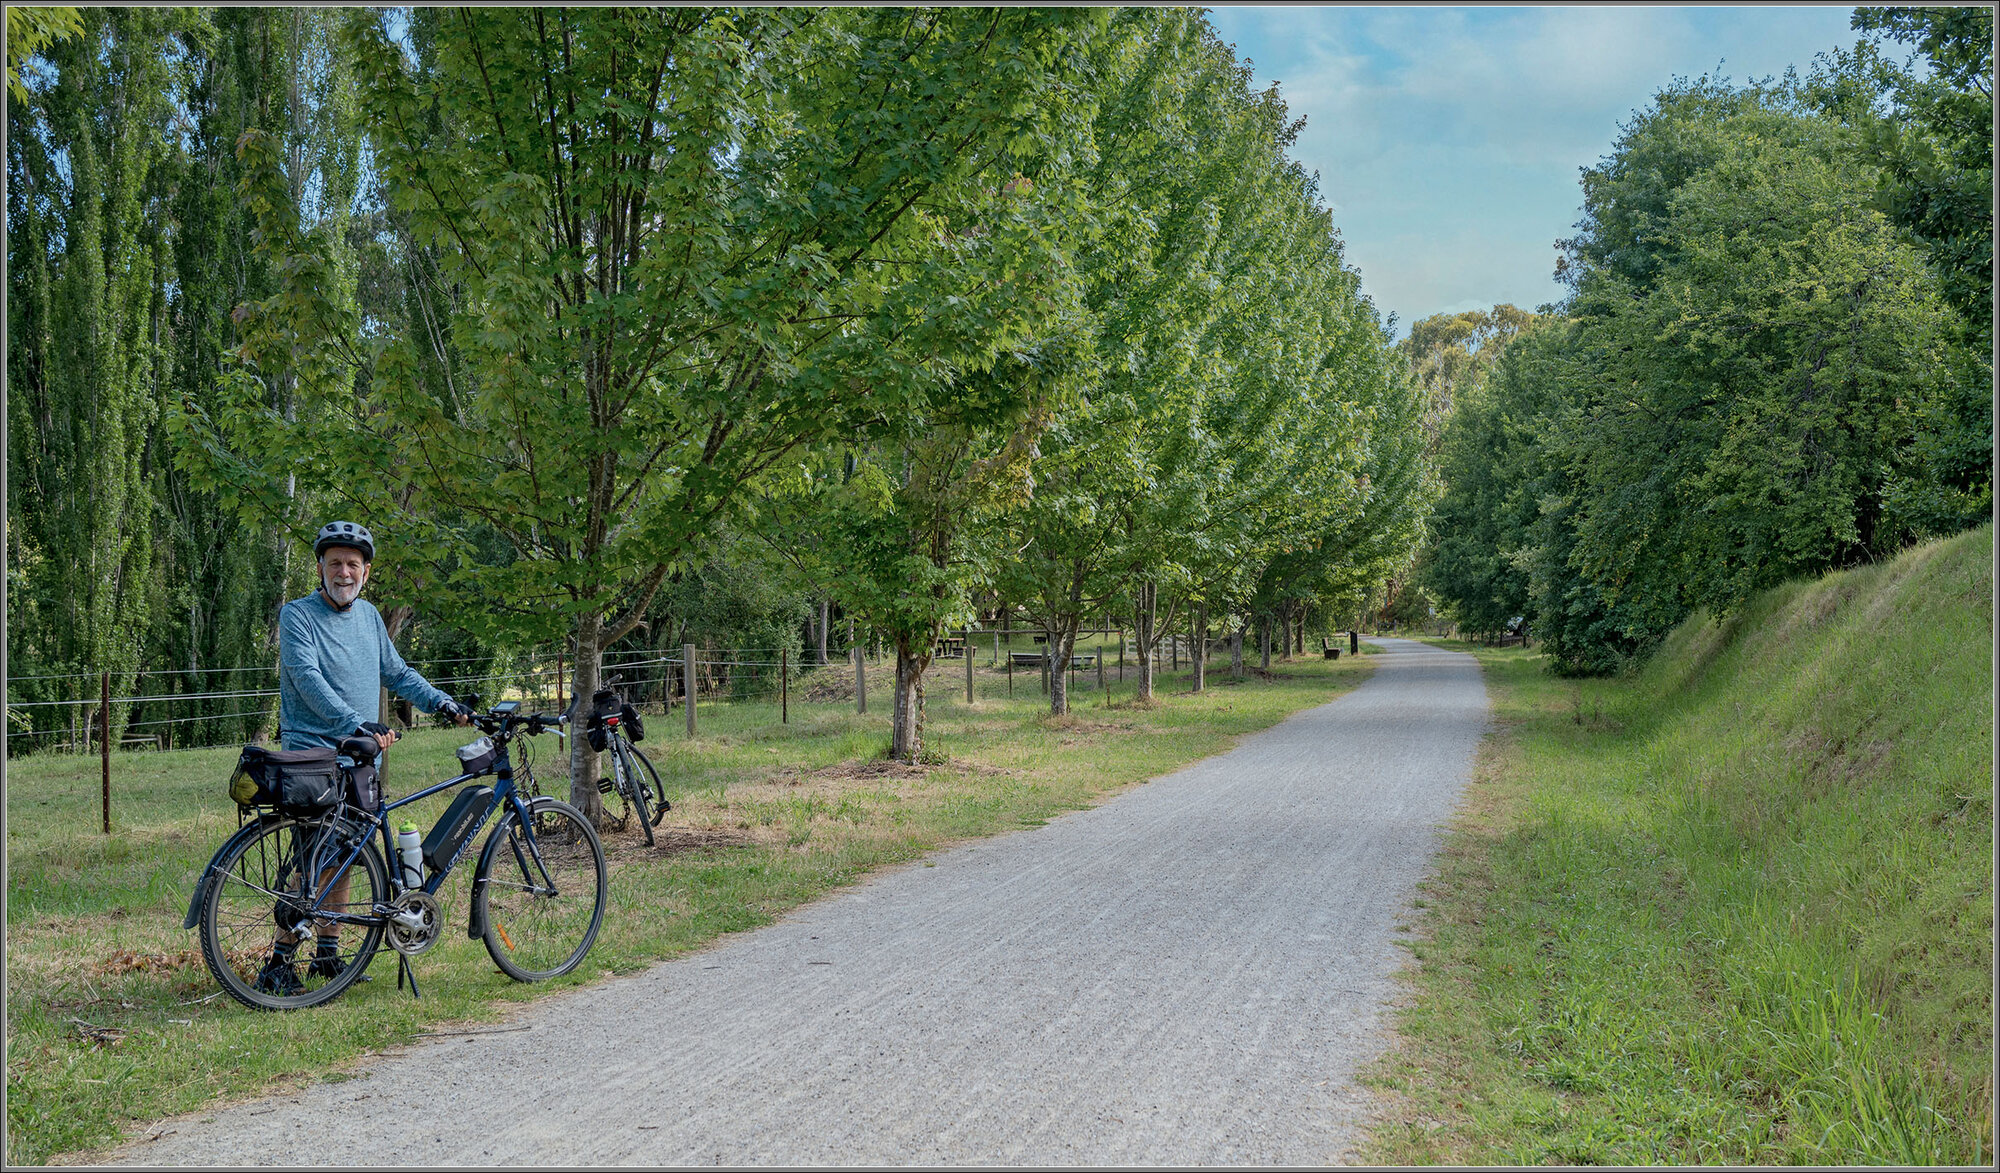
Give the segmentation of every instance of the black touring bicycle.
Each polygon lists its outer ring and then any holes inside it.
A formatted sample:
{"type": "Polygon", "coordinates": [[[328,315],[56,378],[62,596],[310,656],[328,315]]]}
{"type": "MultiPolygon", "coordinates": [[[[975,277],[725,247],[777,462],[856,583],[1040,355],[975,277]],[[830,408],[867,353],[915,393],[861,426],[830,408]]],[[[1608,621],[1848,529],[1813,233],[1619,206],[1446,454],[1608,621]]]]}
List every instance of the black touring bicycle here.
{"type": "Polygon", "coordinates": [[[599,835],[579,811],[556,798],[537,794],[523,736],[560,729],[561,717],[545,714],[523,715],[511,700],[471,719],[483,736],[459,749],[460,775],[386,804],[376,780],[374,740],[351,737],[335,749],[280,752],[246,745],[230,787],[246,822],[215,854],[197,883],[184,926],[198,929],[203,959],[225,992],[253,1009],[298,1009],[329,1002],[361,977],[385,941],[417,991],[409,960],[437,943],[446,922],[437,894],[488,822],[498,816],[476,859],[468,933],[482,942],[502,971],[519,981],[543,981],[572,971],[588,953],[602,924],[608,874],[599,835]],[[401,808],[489,775],[493,783],[463,789],[426,836],[392,832],[391,813],[401,808]],[[518,768],[509,752],[517,744],[524,753],[518,768]]]}

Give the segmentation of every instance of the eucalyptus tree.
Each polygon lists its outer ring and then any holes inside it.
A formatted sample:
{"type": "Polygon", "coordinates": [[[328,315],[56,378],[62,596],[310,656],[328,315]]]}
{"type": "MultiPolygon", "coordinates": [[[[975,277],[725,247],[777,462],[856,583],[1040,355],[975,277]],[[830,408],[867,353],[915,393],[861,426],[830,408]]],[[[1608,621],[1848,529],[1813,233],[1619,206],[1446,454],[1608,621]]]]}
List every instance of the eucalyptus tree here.
{"type": "MultiPolygon", "coordinates": [[[[1012,194],[994,181],[1049,134],[1075,82],[1074,42],[1097,16],[1077,10],[463,9],[443,18],[426,60],[412,63],[375,14],[355,12],[347,26],[375,160],[410,241],[430,250],[453,293],[436,328],[393,322],[369,339],[353,315],[317,296],[326,256],[269,180],[250,185],[288,284],[258,306],[257,370],[287,360],[328,410],[283,427],[266,412],[241,410],[221,422],[231,444],[218,476],[267,495],[276,467],[374,494],[369,504],[428,566],[430,604],[501,639],[569,638],[578,697],[598,686],[601,648],[637,625],[662,581],[734,507],[744,487],[824,436],[866,436],[960,392],[959,373],[987,362],[1037,309],[1038,285],[980,243],[1012,194]],[[445,383],[416,374],[439,336],[450,339],[457,365],[445,383]],[[508,558],[481,561],[469,545],[473,523],[503,537],[508,558]]],[[[576,742],[571,797],[594,814],[596,760],[576,742]]],[[[252,135],[245,154],[269,151],[252,135]]]]}

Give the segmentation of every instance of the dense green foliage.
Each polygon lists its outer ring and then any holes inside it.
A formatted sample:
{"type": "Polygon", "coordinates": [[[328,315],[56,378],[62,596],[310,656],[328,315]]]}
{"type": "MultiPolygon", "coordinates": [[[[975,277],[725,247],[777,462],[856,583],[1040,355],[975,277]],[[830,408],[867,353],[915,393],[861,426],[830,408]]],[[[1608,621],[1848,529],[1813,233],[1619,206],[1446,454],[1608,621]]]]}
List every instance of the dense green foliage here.
{"type": "MultiPolygon", "coordinates": [[[[1885,123],[1872,104],[1881,79],[1854,55],[1828,59],[1813,77],[1737,88],[1711,79],[1675,82],[1628,124],[1610,156],[1583,175],[1584,217],[1562,261],[1571,292],[1555,320],[1532,323],[1487,370],[1468,369],[1440,446],[1446,488],[1423,578],[1465,630],[1489,631],[1524,615],[1564,672],[1606,672],[1649,650],[1693,608],[1725,613],[1755,592],[1792,577],[1881,559],[1914,542],[1982,522],[1991,510],[1990,314],[1963,295],[1971,228],[1940,229],[1893,198],[1886,216],[1876,199],[1896,182],[1880,161],[1885,123]]],[[[1983,93],[1963,75],[1941,70],[1924,87],[1930,101],[1961,109],[1935,91],[1953,77],[1983,93]]],[[[1941,37],[1991,36],[1986,24],[1939,26],[1941,37]]],[[[1987,182],[1964,169],[1950,172],[1957,191],[1987,182]]]]}
{"type": "MultiPolygon", "coordinates": [[[[969,620],[996,589],[1065,635],[1140,596],[1214,607],[1229,628],[1372,582],[1406,561],[1431,498],[1416,404],[1310,178],[1284,156],[1298,125],[1192,9],[424,9],[409,10],[94,10],[82,24],[24,23],[9,168],[25,212],[10,222],[12,361],[16,376],[10,649],[18,676],[70,676],[11,693],[16,702],[77,697],[96,667],[115,672],[114,691],[200,691],[206,675],[268,662],[275,606],[312,580],[302,540],[329,515],[365,519],[382,539],[370,593],[408,649],[477,677],[503,651],[555,644],[573,669],[570,696],[593,691],[605,649],[674,638],[796,649],[804,595],[875,635],[898,651],[897,756],[921,751],[922,671],[944,626],[969,620]],[[1076,597],[1043,589],[1045,572],[1083,560],[1090,586],[1076,597]]],[[[234,724],[175,727],[176,740],[232,740],[268,729],[267,675],[250,673],[227,699],[181,702],[175,719],[248,709],[234,724]]],[[[593,810],[595,761],[577,742],[574,797],[593,810]]]]}
{"type": "Polygon", "coordinates": [[[1041,436],[1035,493],[1010,516],[998,592],[1046,630],[1053,664],[1052,711],[1067,709],[1060,672],[1086,619],[1109,608],[1136,617],[1143,695],[1147,695],[1154,630],[1193,610],[1239,635],[1253,618],[1269,619],[1329,592],[1331,577],[1378,578],[1405,556],[1417,538],[1430,482],[1411,437],[1417,399],[1389,352],[1386,334],[1344,263],[1339,234],[1318,202],[1316,180],[1283,155],[1298,129],[1275,92],[1252,92],[1248,70],[1191,13],[1132,12],[1119,19],[1150,34],[1123,41],[1099,72],[1112,80],[1095,129],[1099,155],[1087,179],[1098,232],[1080,248],[1078,266],[1095,365],[1078,376],[1077,396],[1041,436]]]}

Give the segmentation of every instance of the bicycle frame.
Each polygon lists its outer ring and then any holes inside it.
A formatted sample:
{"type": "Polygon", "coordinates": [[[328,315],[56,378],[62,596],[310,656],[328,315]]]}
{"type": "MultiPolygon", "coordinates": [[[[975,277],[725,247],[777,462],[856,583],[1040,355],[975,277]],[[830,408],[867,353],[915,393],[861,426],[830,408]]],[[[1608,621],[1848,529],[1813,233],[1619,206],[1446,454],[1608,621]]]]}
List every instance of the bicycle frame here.
{"type": "MultiPolygon", "coordinates": [[[[390,864],[391,891],[398,895],[411,888],[405,883],[388,816],[391,812],[492,773],[496,780],[493,794],[450,859],[419,887],[434,897],[497,811],[506,803],[524,826],[529,825],[529,811],[516,788],[510,754],[512,736],[506,736],[496,747],[495,761],[484,770],[460,775],[379,807],[366,815],[381,838],[384,860],[390,864]]],[[[321,890],[311,904],[299,910],[299,923],[371,925],[384,922],[393,910],[380,902],[367,914],[319,911],[328,893],[321,890]]],[[[357,837],[342,859],[301,861],[301,873],[316,876],[331,871],[338,876],[353,866],[370,837],[366,834],[357,837]]],[[[213,859],[195,886],[184,928],[195,928],[203,896],[215,878],[215,864],[213,859]]],[[[547,869],[531,831],[527,838],[536,869],[545,882],[548,878],[547,869]]],[[[338,808],[328,816],[329,824],[343,812],[338,808]]],[[[474,922],[472,936],[479,937],[481,926],[474,922]]],[[[282,900],[284,893],[266,893],[282,900]]]]}

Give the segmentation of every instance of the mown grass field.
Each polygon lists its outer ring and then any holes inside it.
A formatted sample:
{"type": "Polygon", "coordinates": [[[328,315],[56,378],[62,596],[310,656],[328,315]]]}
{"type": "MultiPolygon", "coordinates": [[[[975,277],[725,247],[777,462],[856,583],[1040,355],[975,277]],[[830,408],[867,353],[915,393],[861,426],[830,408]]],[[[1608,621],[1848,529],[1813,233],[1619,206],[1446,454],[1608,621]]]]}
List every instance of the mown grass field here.
{"type": "Polygon", "coordinates": [[[1991,1164],[1993,1157],[1992,531],[1989,527],[1881,565],[1775,589],[1719,623],[1700,615],[1679,629],[1645,670],[1625,679],[1567,681],[1545,675],[1538,653],[1465,647],[1484,663],[1498,727],[1425,899],[1401,1047],[1374,1074],[1402,1105],[1376,1137],[1371,1160],[1415,1164],[1991,1164]]]}
{"type": "MultiPolygon", "coordinates": [[[[702,705],[699,738],[689,741],[674,717],[651,721],[645,743],[675,802],[651,850],[632,832],[606,834],[612,894],[603,932],[579,973],[538,987],[508,981],[464,931],[470,868],[460,868],[443,895],[450,924],[441,943],[415,961],[425,997],[397,990],[394,955],[380,955],[368,981],[323,1008],[287,1014],[252,1013],[219,994],[182,919],[197,874],[238,821],[225,792],[234,749],[119,754],[114,761],[113,835],[99,834],[99,760],[50,755],[9,762],[7,792],[8,1163],[17,1165],[88,1156],[139,1124],[238,1097],[344,1076],[349,1065],[450,1023],[497,1021],[519,1002],[696,950],[731,932],[753,927],[881,867],[910,863],[951,842],[1032,826],[1230,746],[1235,739],[1350,689],[1367,673],[1367,657],[1280,663],[1239,683],[1212,660],[1205,693],[1189,694],[1187,672],[1164,678],[1151,708],[1132,704],[1133,678],[1099,693],[1093,673],[1073,695],[1072,715],[1049,719],[1034,673],[1016,673],[1011,700],[1004,674],[980,668],[978,703],[965,705],[960,662],[943,663],[930,679],[927,743],[949,761],[917,769],[887,763],[887,669],[870,677],[870,714],[836,703],[794,703],[786,725],[775,705],[702,705]]],[[[422,730],[392,749],[388,777],[392,796],[449,776],[464,730],[422,730]]],[[[635,1046],[671,1045],[673,1006],[661,1005],[655,1018],[632,1024],[635,1046]]],[[[552,736],[536,741],[545,789],[560,752],[552,736]]]]}

